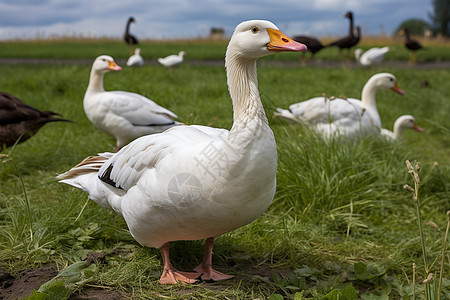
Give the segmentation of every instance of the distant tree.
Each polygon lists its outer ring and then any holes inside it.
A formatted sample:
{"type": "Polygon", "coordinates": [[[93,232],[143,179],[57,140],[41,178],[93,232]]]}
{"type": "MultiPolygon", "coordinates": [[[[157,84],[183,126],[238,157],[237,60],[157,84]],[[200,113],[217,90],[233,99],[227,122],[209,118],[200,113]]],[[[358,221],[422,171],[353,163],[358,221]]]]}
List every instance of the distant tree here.
{"type": "Polygon", "coordinates": [[[433,10],[432,12],[428,14],[428,15],[431,20],[434,33],[440,33],[444,36],[450,36],[450,0],[432,0],[433,10]]]}
{"type": "Polygon", "coordinates": [[[420,19],[410,19],[403,21],[397,28],[394,33],[396,36],[402,29],[402,28],[406,27],[408,28],[411,35],[424,35],[425,31],[430,29],[430,25],[425,21],[420,19]]]}

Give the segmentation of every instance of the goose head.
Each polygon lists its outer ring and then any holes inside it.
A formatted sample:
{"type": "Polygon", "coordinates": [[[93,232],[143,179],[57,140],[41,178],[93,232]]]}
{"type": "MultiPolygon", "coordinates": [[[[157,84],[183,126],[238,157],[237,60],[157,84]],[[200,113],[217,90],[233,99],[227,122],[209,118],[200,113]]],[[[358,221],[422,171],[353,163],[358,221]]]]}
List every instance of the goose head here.
{"type": "Polygon", "coordinates": [[[140,48],[136,48],[135,51],[136,56],[137,55],[140,54],[141,50],[140,48]]]}
{"type": "Polygon", "coordinates": [[[404,95],[404,91],[399,88],[398,83],[396,78],[393,74],[387,73],[380,73],[371,77],[367,83],[367,85],[370,85],[374,87],[372,88],[379,89],[383,89],[381,88],[389,89],[401,95],[404,95]]]}
{"type": "Polygon", "coordinates": [[[364,51],[360,48],[358,48],[354,50],[354,53],[356,60],[359,60],[363,52],[364,51]]]}
{"type": "Polygon", "coordinates": [[[112,57],[107,55],[102,55],[98,57],[97,57],[94,62],[92,68],[92,70],[98,73],[105,73],[109,71],[120,71],[122,68],[118,65],[117,65],[112,57]]]}
{"type": "Polygon", "coordinates": [[[411,129],[415,130],[419,132],[423,132],[424,130],[416,124],[416,121],[414,117],[410,115],[403,115],[396,120],[394,124],[394,129],[398,128],[399,129],[411,129]]]}
{"type": "Polygon", "coordinates": [[[180,51],[178,54],[178,56],[182,57],[187,53],[184,51],[180,51]]]}
{"type": "Polygon", "coordinates": [[[353,15],[352,11],[348,11],[344,16],[344,17],[352,20],[353,19],[353,15]]]}
{"type": "Polygon", "coordinates": [[[257,59],[275,52],[298,51],[306,51],[307,47],[300,43],[296,42],[282,33],[273,23],[263,20],[253,20],[249,21],[244,21],[237,26],[232,36],[227,49],[227,58],[231,55],[235,57],[244,57],[250,59],[257,59]]]}

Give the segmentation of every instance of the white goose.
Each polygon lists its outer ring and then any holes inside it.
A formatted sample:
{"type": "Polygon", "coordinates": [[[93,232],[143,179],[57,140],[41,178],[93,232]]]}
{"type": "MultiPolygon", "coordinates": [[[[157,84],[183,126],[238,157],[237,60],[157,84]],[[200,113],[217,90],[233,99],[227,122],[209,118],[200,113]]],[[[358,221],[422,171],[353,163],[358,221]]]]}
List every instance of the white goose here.
{"type": "Polygon", "coordinates": [[[389,47],[385,47],[379,48],[380,47],[375,47],[370,49],[363,53],[363,50],[359,48],[354,51],[356,61],[360,63],[363,66],[370,66],[381,62],[384,58],[385,54],[389,51],[389,47]]]}
{"type": "Polygon", "coordinates": [[[288,38],[271,22],[261,20],[245,21],[237,26],[227,48],[225,63],[229,90],[233,105],[233,125],[230,131],[203,126],[177,126],[163,133],[142,137],[127,145],[116,154],[106,153],[87,158],[78,165],[58,177],[63,182],[79,188],[89,193],[89,197],[102,206],[112,209],[123,216],[133,237],[142,245],[160,248],[164,267],[159,283],[194,282],[200,275],[203,280],[224,280],[232,277],[212,269],[212,249],[216,237],[250,223],[263,213],[272,202],[276,186],[277,153],[274,135],[270,128],[259,96],[256,65],[256,60],[273,52],[292,51],[305,51],[307,47],[288,38]],[[169,257],[169,242],[180,240],[196,240],[206,238],[204,261],[194,269],[197,273],[180,272],[171,263],[169,257]]]}
{"type": "Polygon", "coordinates": [[[136,47],[135,52],[132,56],[129,57],[126,63],[127,66],[142,66],[144,65],[144,61],[142,56],[140,55],[141,49],[136,47]]]}
{"type": "Polygon", "coordinates": [[[159,58],[157,59],[159,63],[166,67],[174,67],[180,65],[183,61],[184,59],[185,51],[181,51],[177,54],[179,55],[170,55],[164,58],[159,58]]]}
{"type": "Polygon", "coordinates": [[[416,124],[416,121],[414,117],[410,115],[402,115],[394,122],[393,131],[383,128],[381,130],[381,135],[386,137],[387,139],[392,140],[400,140],[404,129],[411,129],[415,130],[419,132],[423,132],[424,130],[416,124]]]}
{"type": "Polygon", "coordinates": [[[151,100],[141,95],[135,93],[120,91],[105,91],[103,85],[103,78],[105,73],[109,71],[118,71],[122,68],[116,64],[111,56],[103,55],[96,58],[93,64],[87,89],[84,98],[83,104],[85,113],[89,120],[99,129],[116,138],[116,151],[131,141],[141,136],[161,132],[180,123],[173,121],[178,116],[167,109],[160,106],[151,100]]]}
{"type": "Polygon", "coordinates": [[[350,98],[336,98],[332,100],[325,97],[318,97],[294,104],[290,105],[288,110],[277,108],[275,115],[293,121],[306,124],[325,136],[343,135],[351,138],[371,133],[378,134],[381,128],[381,120],[377,109],[375,97],[377,91],[381,89],[390,89],[402,95],[405,93],[399,88],[395,76],[389,73],[379,73],[371,77],[365,85],[362,91],[361,100],[350,98]]]}

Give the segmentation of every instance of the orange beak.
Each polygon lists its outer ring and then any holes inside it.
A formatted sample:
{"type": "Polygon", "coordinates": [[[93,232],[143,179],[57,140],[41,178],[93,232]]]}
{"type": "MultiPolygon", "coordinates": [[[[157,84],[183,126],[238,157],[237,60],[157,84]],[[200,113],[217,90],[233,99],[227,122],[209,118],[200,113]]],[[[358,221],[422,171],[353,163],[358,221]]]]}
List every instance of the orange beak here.
{"type": "Polygon", "coordinates": [[[117,71],[119,71],[123,69],[113,61],[109,61],[108,68],[108,70],[117,71]]]}
{"type": "Polygon", "coordinates": [[[397,93],[401,95],[404,95],[405,94],[403,90],[400,89],[397,82],[395,82],[394,86],[390,89],[397,93]]]}
{"type": "Polygon", "coordinates": [[[267,44],[267,48],[269,51],[282,52],[290,52],[307,51],[307,47],[303,44],[297,42],[288,37],[279,30],[272,29],[268,28],[267,31],[270,37],[271,41],[267,44]]]}
{"type": "Polygon", "coordinates": [[[424,129],[416,125],[418,124],[414,123],[412,129],[413,129],[419,132],[424,132],[424,129]]]}

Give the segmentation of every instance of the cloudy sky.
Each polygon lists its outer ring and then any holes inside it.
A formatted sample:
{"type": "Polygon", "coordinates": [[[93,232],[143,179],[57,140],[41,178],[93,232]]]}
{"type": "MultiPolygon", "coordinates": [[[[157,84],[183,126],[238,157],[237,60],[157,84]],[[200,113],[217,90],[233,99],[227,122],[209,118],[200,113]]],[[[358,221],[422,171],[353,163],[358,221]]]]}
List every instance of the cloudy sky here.
{"type": "Polygon", "coordinates": [[[428,14],[432,9],[431,0],[255,0],[124,0],[118,1],[104,0],[0,0],[0,40],[11,39],[27,39],[39,37],[70,36],[93,37],[119,37],[123,35],[126,21],[129,16],[134,16],[137,22],[132,25],[130,31],[140,39],[149,38],[157,39],[166,38],[186,38],[207,36],[211,27],[223,27],[227,35],[231,34],[235,26],[243,20],[256,19],[266,19],[272,21],[287,35],[304,34],[319,36],[342,35],[346,33],[348,24],[342,15],[348,10],[353,10],[355,17],[355,23],[361,26],[364,34],[391,33],[403,21],[410,18],[417,18],[429,21],[428,14]]]}

